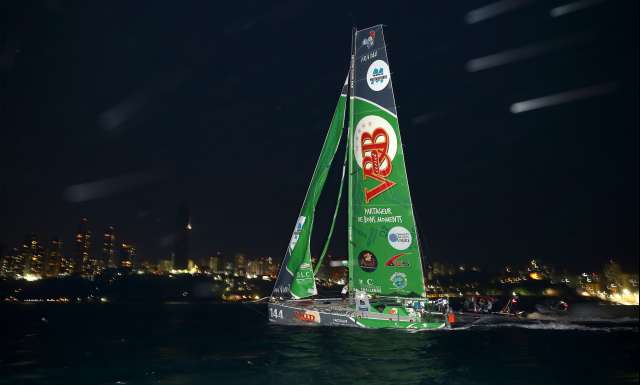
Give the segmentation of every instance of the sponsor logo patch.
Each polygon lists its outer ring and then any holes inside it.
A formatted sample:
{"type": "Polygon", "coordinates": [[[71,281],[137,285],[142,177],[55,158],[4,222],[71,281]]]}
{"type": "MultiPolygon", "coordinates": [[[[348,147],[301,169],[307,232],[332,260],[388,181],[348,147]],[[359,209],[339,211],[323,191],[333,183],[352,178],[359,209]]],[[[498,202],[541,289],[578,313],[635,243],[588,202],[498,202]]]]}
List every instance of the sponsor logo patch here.
{"type": "Polygon", "coordinates": [[[359,279],[359,283],[360,287],[358,289],[363,291],[367,293],[381,293],[382,291],[381,286],[375,285],[375,282],[371,279],[367,279],[366,282],[362,279],[359,279]]]}
{"type": "Polygon", "coordinates": [[[409,263],[399,258],[402,258],[400,257],[407,255],[403,253],[392,256],[386,263],[385,261],[385,266],[390,267],[409,267],[410,265],[409,263]]]}
{"type": "Polygon", "coordinates": [[[362,270],[366,272],[372,272],[376,270],[378,265],[376,256],[372,252],[367,250],[364,250],[359,253],[358,259],[359,265],[362,270]]]}
{"type": "Polygon", "coordinates": [[[390,277],[390,281],[392,282],[393,286],[399,289],[403,289],[407,287],[407,282],[406,273],[396,272],[390,277]]]}
{"type": "Polygon", "coordinates": [[[390,123],[382,117],[374,115],[370,115],[361,119],[356,126],[354,138],[354,156],[356,161],[363,171],[364,179],[372,179],[379,183],[371,189],[364,187],[365,202],[368,203],[373,199],[395,185],[396,183],[388,179],[392,170],[392,162],[397,152],[397,138],[394,130],[390,123]]]}
{"type": "Polygon", "coordinates": [[[293,316],[298,320],[303,322],[316,323],[320,323],[320,314],[316,311],[308,311],[310,310],[304,311],[294,310],[293,312],[293,316]]]}
{"type": "Polygon", "coordinates": [[[305,216],[300,216],[297,221],[290,241],[289,246],[290,252],[292,252],[299,239],[301,233],[305,222],[306,218],[305,216]]]}
{"type": "Polygon", "coordinates": [[[369,67],[367,73],[367,83],[370,89],[374,91],[380,91],[386,88],[390,80],[389,67],[385,61],[381,60],[375,60],[369,67]]]}
{"type": "Polygon", "coordinates": [[[410,247],[412,241],[412,237],[410,232],[405,228],[401,226],[396,226],[389,230],[387,238],[390,246],[397,250],[405,250],[410,247]]]}
{"type": "Polygon", "coordinates": [[[366,47],[369,49],[373,47],[375,43],[376,33],[375,31],[370,31],[368,36],[364,39],[362,41],[362,46],[366,47]]]}

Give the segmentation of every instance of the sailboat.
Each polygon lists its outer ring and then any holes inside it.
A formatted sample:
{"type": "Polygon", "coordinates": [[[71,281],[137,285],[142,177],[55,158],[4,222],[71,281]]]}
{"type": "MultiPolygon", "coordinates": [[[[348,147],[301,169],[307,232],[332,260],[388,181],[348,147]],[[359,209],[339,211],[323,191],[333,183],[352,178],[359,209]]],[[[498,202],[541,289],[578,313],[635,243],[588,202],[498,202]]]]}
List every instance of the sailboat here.
{"type": "Polygon", "coordinates": [[[448,324],[446,310],[437,311],[426,295],[421,251],[417,234],[399,127],[389,63],[382,24],[365,29],[352,31],[351,54],[348,77],[342,88],[325,140],[268,304],[269,320],[274,323],[294,325],[312,325],[425,330],[445,328],[448,324]],[[316,274],[327,251],[339,209],[345,177],[348,183],[348,294],[345,298],[327,299],[317,298],[316,274]],[[345,130],[345,115],[349,115],[342,175],[332,222],[322,251],[314,269],[312,265],[310,246],[316,206],[345,130]]]}

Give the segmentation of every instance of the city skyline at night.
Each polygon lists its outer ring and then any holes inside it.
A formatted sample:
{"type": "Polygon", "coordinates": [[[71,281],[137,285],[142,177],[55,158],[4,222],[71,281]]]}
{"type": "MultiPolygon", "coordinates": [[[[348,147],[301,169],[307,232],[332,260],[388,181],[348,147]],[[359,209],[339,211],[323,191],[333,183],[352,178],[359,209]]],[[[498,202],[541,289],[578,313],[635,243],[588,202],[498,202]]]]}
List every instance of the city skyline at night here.
{"type": "MultiPolygon", "coordinates": [[[[180,240],[171,244],[165,254],[159,255],[140,254],[137,249],[137,240],[118,234],[116,225],[110,225],[103,229],[102,234],[91,226],[89,219],[85,217],[81,218],[73,235],[68,237],[74,241],[73,245],[65,247],[65,238],[54,235],[49,238],[33,233],[27,233],[22,241],[13,247],[4,247],[0,252],[0,266],[4,266],[3,273],[24,275],[28,274],[46,277],[77,275],[88,277],[93,277],[106,269],[133,268],[146,268],[149,272],[149,266],[162,271],[177,270],[186,271],[196,264],[201,267],[223,266],[225,258],[230,264],[226,266],[226,271],[231,271],[244,276],[247,270],[244,266],[240,272],[233,270],[237,263],[237,258],[268,258],[279,265],[282,256],[252,257],[251,255],[269,255],[265,253],[248,254],[241,249],[224,251],[212,245],[208,251],[199,255],[188,253],[189,243],[185,235],[193,231],[184,208],[180,208],[175,239],[180,240]],[[91,242],[92,235],[103,242],[91,242]]],[[[620,263],[626,271],[637,271],[637,265],[615,256],[609,256],[593,262],[583,263],[558,264],[555,259],[543,256],[514,257],[501,264],[496,262],[461,258],[445,258],[435,259],[426,254],[425,263],[429,266],[462,266],[494,272],[508,270],[507,266],[521,265],[536,259],[547,261],[552,264],[561,266],[563,271],[574,273],[589,271],[599,271],[603,265],[613,261],[620,263]]],[[[331,253],[338,261],[346,259],[346,255],[331,253]]]]}
{"type": "Polygon", "coordinates": [[[640,0],[480,0],[428,2],[290,0],[214,2],[77,2],[37,0],[0,5],[0,316],[4,336],[0,349],[0,384],[293,384],[590,385],[639,383],[640,292],[640,0]]]}
{"type": "MultiPolygon", "coordinates": [[[[190,211],[189,253],[206,256],[212,249],[282,257],[331,115],[332,102],[347,69],[348,44],[339,44],[352,25],[375,19],[375,10],[358,9],[356,21],[346,14],[330,16],[322,6],[309,4],[282,12],[315,16],[283,24],[262,19],[245,31],[241,18],[227,26],[206,22],[205,12],[189,7],[156,6],[153,22],[140,27],[136,21],[147,11],[145,6],[88,5],[83,11],[71,5],[35,7],[31,17],[41,21],[28,30],[15,20],[2,64],[9,104],[2,117],[2,163],[6,165],[0,197],[4,205],[0,231],[0,242],[7,250],[21,243],[26,233],[61,237],[65,249],[72,248],[79,218],[91,220],[93,247],[101,243],[103,229],[116,224],[118,233],[135,242],[139,254],[161,259],[175,250],[176,209],[187,201],[190,211]],[[114,29],[106,17],[86,25],[78,15],[116,12],[129,29],[114,29]],[[73,43],[59,44],[81,24],[85,29],[73,43]],[[327,69],[313,75],[299,70],[311,66],[327,69]],[[55,14],[64,13],[70,22],[57,25],[55,14]],[[328,17],[344,28],[325,28],[328,17]]],[[[552,18],[545,4],[534,4],[488,24],[460,17],[470,11],[462,4],[450,4],[416,13],[400,7],[386,17],[399,113],[418,228],[429,259],[503,264],[511,259],[538,256],[565,264],[598,264],[613,256],[626,265],[638,264],[638,40],[635,2],[598,4],[595,19],[585,25],[580,14],[552,18]]],[[[332,169],[318,209],[312,249],[319,249],[330,220],[339,171],[332,169]]],[[[346,231],[336,231],[330,250],[335,254],[346,254],[346,231]]],[[[245,10],[239,5],[226,5],[228,14],[242,14],[245,10]]],[[[21,5],[8,11],[20,13],[21,5]]]]}
{"type": "MultiPolygon", "coordinates": [[[[288,49],[251,47],[252,54],[273,59],[256,68],[245,63],[247,38],[240,28],[230,36],[227,28],[222,40],[206,40],[212,56],[195,54],[206,41],[198,34],[187,37],[196,45],[187,54],[146,63],[152,74],[142,86],[122,97],[119,80],[128,87],[141,70],[127,65],[122,75],[106,70],[104,78],[91,78],[110,96],[83,98],[91,113],[66,116],[64,112],[78,107],[77,92],[92,93],[82,83],[72,84],[59,109],[35,96],[8,111],[6,142],[31,144],[28,158],[16,162],[23,154],[10,145],[2,155],[12,159],[16,166],[7,173],[6,202],[21,201],[22,205],[7,204],[8,222],[0,223],[2,274],[7,279],[78,278],[102,280],[113,274],[221,274],[242,280],[236,285],[250,291],[242,279],[260,275],[265,257],[273,268],[284,258],[287,275],[299,267],[287,265],[285,226],[299,204],[326,122],[325,95],[319,91],[329,83],[316,78],[307,81],[295,96],[284,91],[305,72],[282,70],[292,67],[288,49]],[[49,131],[34,116],[47,116],[57,126],[49,131]],[[277,85],[264,83],[263,70],[283,81],[277,85]],[[59,152],[37,151],[40,142],[59,152]],[[273,108],[265,108],[263,98],[273,99],[273,108]],[[224,77],[211,76],[211,63],[224,77]],[[220,64],[215,58],[223,52],[228,61],[220,64]],[[52,145],[61,137],[67,138],[61,146],[52,145]]],[[[365,71],[367,61],[379,54],[384,65],[373,72],[381,84],[361,88],[350,85],[350,94],[389,95],[379,101],[403,126],[400,166],[394,166],[396,181],[362,187],[366,204],[397,184],[393,197],[410,203],[407,222],[413,229],[388,229],[390,247],[398,250],[400,237],[421,247],[396,265],[391,288],[419,294],[425,290],[418,267],[428,266],[432,276],[441,264],[457,266],[459,271],[505,273],[513,266],[543,261],[544,268],[499,279],[502,284],[548,278],[551,284],[575,285],[575,274],[599,282],[603,271],[619,271],[618,277],[638,269],[637,148],[630,139],[637,138],[637,80],[634,36],[627,32],[636,25],[615,22],[620,10],[604,7],[600,22],[605,28],[582,33],[580,24],[567,23],[562,30],[548,21],[552,39],[511,48],[520,32],[499,52],[491,54],[492,33],[500,29],[500,22],[487,30],[474,25],[477,35],[464,35],[451,23],[448,43],[461,55],[422,50],[420,45],[438,46],[419,31],[400,23],[401,39],[390,39],[396,48],[411,53],[395,64],[394,80],[410,88],[386,88],[393,47],[374,48],[382,27],[372,27],[358,52],[368,52],[351,65],[351,73],[365,71]],[[430,66],[431,77],[415,82],[403,82],[404,69],[414,73],[430,66]],[[612,49],[625,60],[606,61],[612,49]],[[566,64],[581,60],[579,72],[566,64]],[[503,71],[507,64],[521,76],[503,71]],[[407,272],[415,276],[407,289],[407,272]],[[534,79],[521,75],[535,71],[534,79]]],[[[347,255],[345,197],[336,223],[330,220],[334,196],[339,195],[339,162],[328,161],[326,189],[314,196],[313,211],[300,214],[288,253],[300,235],[305,239],[304,279],[323,264],[315,261],[326,234],[340,228],[321,254],[347,255]]],[[[113,31],[104,50],[92,51],[82,39],[78,42],[86,57],[58,56],[63,68],[100,58],[108,65],[124,47],[110,45],[126,37],[113,31]]],[[[49,50],[25,38],[5,68],[12,73],[14,60],[23,68],[49,50]]],[[[329,131],[334,152],[355,151],[356,160],[365,155],[365,136],[361,143],[339,144],[343,130],[332,122],[329,131]]],[[[366,249],[367,267],[349,282],[380,292],[370,273],[376,270],[376,256],[366,249]]],[[[355,230],[349,217],[349,259],[354,259],[353,245],[363,242],[373,249],[374,233],[355,230]]],[[[376,170],[374,159],[388,159],[386,149],[371,160],[374,168],[362,178],[387,178],[396,150],[390,140],[388,167],[376,170]]],[[[637,278],[606,279],[605,290],[591,290],[606,299],[624,285],[637,286],[637,278]]],[[[289,47],[300,44],[299,35],[285,36],[267,24],[264,35],[289,47]]],[[[402,223],[403,216],[375,217],[376,207],[355,223],[402,223]]],[[[491,8],[479,8],[467,14],[465,24],[479,24],[491,8]]],[[[35,84],[14,82],[23,74],[16,70],[8,86],[43,91],[35,84]]],[[[349,214],[360,196],[352,191],[353,177],[349,179],[349,214]]],[[[315,291],[313,286],[296,288],[296,297],[315,291]]],[[[314,44],[321,47],[335,32],[328,31],[314,44]]],[[[123,16],[135,16],[137,7],[127,7],[123,16]]],[[[79,79],[91,77],[81,70],[73,73],[79,79]]],[[[286,282],[275,289],[281,294],[289,289],[286,282]]],[[[374,277],[390,287],[387,277],[374,277]]],[[[200,26],[205,34],[219,31],[200,26]]],[[[398,19],[409,17],[398,8],[398,19]]],[[[169,43],[163,50],[180,50],[169,43]]],[[[378,209],[391,215],[391,206],[378,209]]]]}

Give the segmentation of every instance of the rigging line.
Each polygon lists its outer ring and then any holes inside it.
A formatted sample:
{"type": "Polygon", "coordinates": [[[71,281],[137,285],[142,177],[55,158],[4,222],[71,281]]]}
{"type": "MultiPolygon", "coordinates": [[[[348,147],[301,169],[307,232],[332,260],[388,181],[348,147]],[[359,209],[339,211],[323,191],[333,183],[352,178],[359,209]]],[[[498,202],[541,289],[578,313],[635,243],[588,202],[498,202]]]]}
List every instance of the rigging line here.
{"type": "Polygon", "coordinates": [[[268,299],[271,297],[267,296],[256,300],[243,302],[241,302],[245,304],[248,303],[257,303],[266,302],[264,301],[268,299]]]}
{"type": "MultiPolygon", "coordinates": [[[[423,271],[427,267],[426,260],[426,255],[423,248],[425,238],[422,233],[421,228],[422,230],[422,222],[420,221],[420,217],[414,203],[413,205],[413,211],[416,224],[416,236],[418,237],[418,241],[419,251],[421,256],[421,260],[423,267],[423,271]]],[[[426,291],[426,286],[425,289],[426,291]]]]}
{"type": "Polygon", "coordinates": [[[258,300],[245,302],[241,302],[241,303],[245,308],[249,309],[257,314],[258,314],[264,317],[264,312],[260,310],[255,309],[253,305],[257,304],[264,303],[263,299],[271,298],[269,297],[265,297],[258,300]]]}
{"type": "Polygon", "coordinates": [[[345,173],[347,161],[348,146],[345,146],[345,153],[342,168],[342,174],[339,188],[338,193],[336,205],[334,211],[332,220],[328,235],[324,245],[320,256],[314,270],[314,275],[317,275],[318,271],[327,252],[329,245],[334,229],[341,201],[345,178],[345,173]]]}

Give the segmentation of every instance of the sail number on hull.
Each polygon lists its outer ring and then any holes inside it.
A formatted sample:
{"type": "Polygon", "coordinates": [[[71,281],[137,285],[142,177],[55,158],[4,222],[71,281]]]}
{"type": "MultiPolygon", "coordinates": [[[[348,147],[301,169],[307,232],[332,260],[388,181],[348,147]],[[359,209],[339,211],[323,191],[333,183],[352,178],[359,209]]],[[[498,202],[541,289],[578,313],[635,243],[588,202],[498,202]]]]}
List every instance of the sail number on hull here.
{"type": "Polygon", "coordinates": [[[282,309],[270,308],[270,318],[277,319],[284,319],[282,309]]]}

